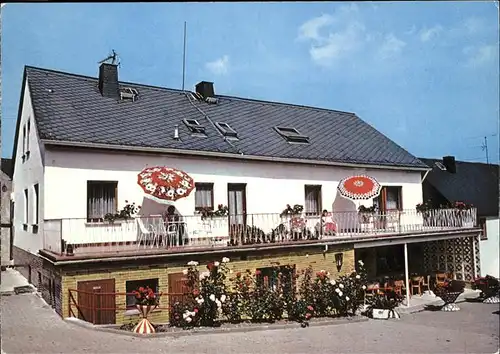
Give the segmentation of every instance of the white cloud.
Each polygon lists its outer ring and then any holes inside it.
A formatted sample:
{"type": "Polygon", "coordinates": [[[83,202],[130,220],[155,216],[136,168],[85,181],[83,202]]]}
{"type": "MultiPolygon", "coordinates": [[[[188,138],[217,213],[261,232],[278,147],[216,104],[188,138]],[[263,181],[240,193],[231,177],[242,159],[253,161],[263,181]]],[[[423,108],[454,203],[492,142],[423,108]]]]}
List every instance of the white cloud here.
{"type": "Polygon", "coordinates": [[[406,46],[405,42],[397,38],[394,34],[390,33],[390,34],[386,35],[384,40],[382,44],[380,45],[379,50],[379,54],[382,59],[387,59],[399,54],[403,49],[406,46]]]}
{"type": "Polygon", "coordinates": [[[477,67],[488,63],[494,60],[495,57],[498,52],[498,48],[494,45],[482,45],[478,46],[468,46],[463,49],[463,54],[467,57],[466,66],[473,67],[477,67]]]}
{"type": "Polygon", "coordinates": [[[319,30],[328,25],[332,24],[334,18],[330,15],[324,14],[320,16],[312,19],[306,22],[300,26],[299,31],[298,39],[312,39],[319,40],[319,30]]]}
{"type": "Polygon", "coordinates": [[[430,28],[425,28],[420,31],[419,36],[420,40],[423,42],[427,42],[435,38],[443,31],[443,27],[441,25],[437,25],[430,28]]]}
{"type": "Polygon", "coordinates": [[[376,55],[384,59],[393,56],[402,51],[406,43],[399,39],[394,35],[381,33],[367,29],[356,4],[340,6],[333,14],[325,14],[311,19],[302,24],[298,30],[298,39],[306,41],[310,44],[309,53],[313,62],[322,66],[332,66],[340,60],[345,60],[354,57],[355,54],[362,53],[363,56],[376,55]]]}
{"type": "Polygon", "coordinates": [[[205,65],[208,70],[217,75],[226,75],[229,71],[229,65],[230,67],[229,59],[229,55],[225,55],[220,58],[214,61],[206,63],[205,65]]]}

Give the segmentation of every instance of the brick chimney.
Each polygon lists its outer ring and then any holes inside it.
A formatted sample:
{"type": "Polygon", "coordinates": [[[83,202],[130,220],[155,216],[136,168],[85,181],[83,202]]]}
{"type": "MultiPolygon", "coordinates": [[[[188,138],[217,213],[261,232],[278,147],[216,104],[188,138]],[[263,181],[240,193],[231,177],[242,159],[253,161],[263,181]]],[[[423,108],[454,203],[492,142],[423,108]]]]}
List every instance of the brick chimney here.
{"type": "Polygon", "coordinates": [[[117,65],[114,64],[102,63],[99,69],[99,81],[98,86],[101,93],[103,97],[113,98],[118,100],[120,96],[119,94],[118,71],[117,65]]]}
{"type": "Polygon", "coordinates": [[[456,166],[455,157],[453,156],[447,156],[443,157],[443,164],[446,168],[447,171],[451,173],[456,173],[456,166]]]}

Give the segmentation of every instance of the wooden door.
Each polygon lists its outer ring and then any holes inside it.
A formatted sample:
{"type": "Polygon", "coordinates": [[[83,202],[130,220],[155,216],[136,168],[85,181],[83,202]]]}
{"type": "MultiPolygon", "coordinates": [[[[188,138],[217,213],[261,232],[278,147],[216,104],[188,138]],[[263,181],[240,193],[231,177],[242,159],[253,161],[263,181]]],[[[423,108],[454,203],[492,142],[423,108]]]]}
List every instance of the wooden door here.
{"type": "Polygon", "coordinates": [[[243,230],[246,224],[246,184],[231,184],[231,182],[228,186],[228,200],[230,236],[235,230],[243,230]]]}
{"type": "Polygon", "coordinates": [[[94,324],[116,324],[116,310],[115,287],[115,279],[103,279],[105,280],[86,281],[77,283],[78,297],[78,304],[80,308],[78,312],[78,318],[94,324]]]}
{"type": "Polygon", "coordinates": [[[172,314],[173,305],[177,302],[182,304],[186,297],[185,295],[189,290],[187,286],[187,277],[182,273],[173,273],[168,275],[168,294],[169,292],[168,301],[168,305],[172,311],[170,313],[172,314]]]}

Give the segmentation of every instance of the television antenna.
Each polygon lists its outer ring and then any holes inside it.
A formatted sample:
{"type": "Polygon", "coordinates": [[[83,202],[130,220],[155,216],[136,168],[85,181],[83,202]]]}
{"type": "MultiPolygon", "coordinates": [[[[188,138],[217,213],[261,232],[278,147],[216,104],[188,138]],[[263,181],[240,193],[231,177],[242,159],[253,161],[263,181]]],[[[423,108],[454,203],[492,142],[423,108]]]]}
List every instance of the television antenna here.
{"type": "Polygon", "coordinates": [[[486,157],[486,163],[489,164],[488,147],[488,143],[487,136],[484,137],[484,142],[482,146],[481,147],[482,150],[485,151],[486,157]]]}
{"type": "Polygon", "coordinates": [[[118,61],[118,53],[116,53],[114,49],[112,49],[112,53],[106,58],[97,63],[101,64],[106,62],[109,64],[116,65],[120,66],[120,61],[118,61]]]}

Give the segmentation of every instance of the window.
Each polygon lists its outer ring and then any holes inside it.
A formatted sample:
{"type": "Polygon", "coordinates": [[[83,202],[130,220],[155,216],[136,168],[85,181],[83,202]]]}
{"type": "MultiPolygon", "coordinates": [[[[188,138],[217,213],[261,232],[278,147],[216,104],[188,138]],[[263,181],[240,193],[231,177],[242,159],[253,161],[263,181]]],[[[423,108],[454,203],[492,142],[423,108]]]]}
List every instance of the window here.
{"type": "Polygon", "coordinates": [[[321,195],[321,185],[305,185],[305,211],[306,215],[320,215],[322,210],[321,195]]]}
{"type": "Polygon", "coordinates": [[[22,152],[23,158],[24,158],[26,151],[26,125],[23,125],[23,143],[22,152]]]}
{"type": "Polygon", "coordinates": [[[33,215],[33,219],[32,224],[34,225],[38,225],[39,221],[39,185],[38,183],[34,185],[33,190],[33,215]]]}
{"type": "Polygon", "coordinates": [[[309,137],[301,134],[298,130],[292,127],[275,127],[275,129],[278,133],[279,134],[289,142],[296,143],[309,143],[309,137]]]}
{"type": "Polygon", "coordinates": [[[237,132],[226,123],[220,122],[216,122],[215,124],[224,136],[232,138],[237,138],[237,132]]]}
{"type": "Polygon", "coordinates": [[[141,287],[150,287],[155,293],[159,293],[159,282],[157,277],[153,279],[138,280],[130,281],[126,281],[126,292],[127,294],[126,299],[126,303],[127,309],[134,308],[136,304],[135,301],[135,297],[132,293],[136,290],[141,287]]]}
{"type": "Polygon", "coordinates": [[[480,218],[479,221],[479,226],[480,226],[482,230],[480,238],[482,240],[486,240],[488,239],[487,234],[487,222],[485,218],[480,218]]]}
{"type": "Polygon", "coordinates": [[[30,121],[32,120],[28,119],[27,125],[26,142],[26,153],[29,153],[30,149],[29,151],[30,132],[30,121]]]}
{"type": "Polygon", "coordinates": [[[29,204],[28,189],[25,189],[24,192],[24,215],[23,220],[24,228],[25,230],[27,229],[29,210],[29,204]]]}
{"type": "Polygon", "coordinates": [[[104,216],[109,213],[113,214],[117,212],[117,186],[118,182],[114,181],[87,181],[87,217],[88,221],[102,221],[104,216]]]}
{"type": "Polygon", "coordinates": [[[444,171],[446,171],[446,168],[441,162],[437,161],[436,163],[435,161],[435,166],[436,166],[440,169],[444,171]]]}
{"type": "Polygon", "coordinates": [[[376,198],[373,201],[374,206],[381,212],[398,210],[402,210],[402,187],[398,186],[386,186],[381,189],[380,195],[376,198]]]}
{"type": "Polygon", "coordinates": [[[279,286],[283,285],[285,293],[290,293],[294,291],[294,281],[295,265],[291,266],[268,267],[257,269],[261,272],[257,277],[257,282],[264,286],[273,290],[274,291],[278,290],[279,286]],[[284,284],[279,283],[283,282],[284,284]]]}
{"type": "Polygon", "coordinates": [[[214,183],[195,183],[195,189],[196,187],[195,196],[195,210],[199,210],[203,208],[208,208],[213,209],[214,207],[213,184],[214,183]]]}
{"type": "Polygon", "coordinates": [[[185,119],[183,120],[185,124],[191,132],[197,134],[201,134],[205,135],[205,127],[201,126],[197,120],[193,119],[185,119]]]}

